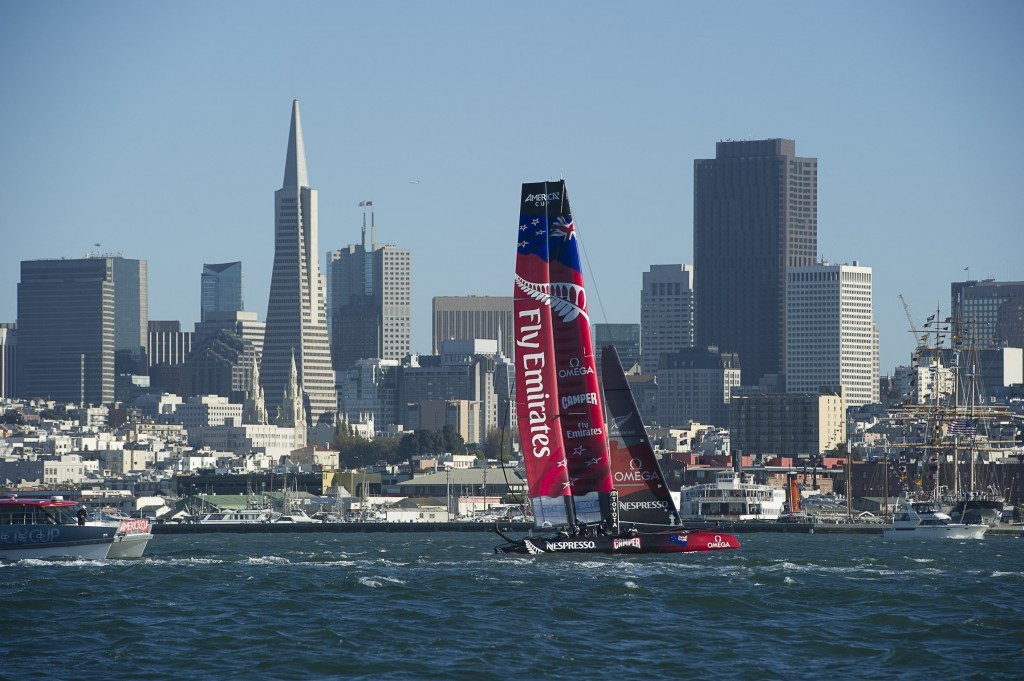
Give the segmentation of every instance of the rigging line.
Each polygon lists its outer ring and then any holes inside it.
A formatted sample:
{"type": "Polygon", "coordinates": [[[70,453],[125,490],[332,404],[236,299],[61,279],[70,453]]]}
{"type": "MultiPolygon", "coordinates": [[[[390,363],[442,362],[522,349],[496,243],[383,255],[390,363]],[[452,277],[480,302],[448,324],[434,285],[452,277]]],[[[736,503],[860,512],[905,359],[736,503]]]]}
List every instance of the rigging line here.
{"type": "Polygon", "coordinates": [[[573,217],[575,225],[574,230],[576,233],[576,238],[583,255],[583,258],[586,263],[588,274],[588,292],[591,288],[596,294],[598,304],[601,316],[605,324],[609,323],[605,308],[601,297],[600,290],[597,284],[597,279],[592,268],[585,246],[584,242],[580,237],[579,223],[576,212],[573,217]]]}
{"type": "MultiPolygon", "coordinates": [[[[508,469],[503,459],[505,452],[505,435],[511,420],[510,418],[512,402],[511,383],[508,383],[508,389],[504,415],[502,418],[502,426],[499,444],[499,460],[505,481],[508,495],[511,496],[520,507],[526,518],[526,502],[518,491],[513,491],[508,475],[508,469]]],[[[511,435],[509,441],[509,463],[511,463],[511,435]]]]}

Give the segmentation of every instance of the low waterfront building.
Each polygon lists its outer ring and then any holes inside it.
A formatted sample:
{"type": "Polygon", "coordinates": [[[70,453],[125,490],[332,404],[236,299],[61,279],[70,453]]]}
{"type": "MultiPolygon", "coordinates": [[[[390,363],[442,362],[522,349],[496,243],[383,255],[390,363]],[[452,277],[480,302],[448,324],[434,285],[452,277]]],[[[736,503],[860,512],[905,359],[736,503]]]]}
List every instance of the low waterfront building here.
{"type": "Polygon", "coordinates": [[[526,482],[514,468],[452,468],[446,470],[417,476],[409,480],[398,483],[397,487],[401,496],[422,497],[439,497],[446,498],[450,495],[454,497],[468,495],[497,496],[503,497],[509,493],[526,494],[526,482]]]}
{"type": "Polygon", "coordinates": [[[411,498],[399,501],[384,508],[385,522],[398,523],[425,522],[451,522],[452,514],[445,505],[446,499],[420,498],[411,498]]]}

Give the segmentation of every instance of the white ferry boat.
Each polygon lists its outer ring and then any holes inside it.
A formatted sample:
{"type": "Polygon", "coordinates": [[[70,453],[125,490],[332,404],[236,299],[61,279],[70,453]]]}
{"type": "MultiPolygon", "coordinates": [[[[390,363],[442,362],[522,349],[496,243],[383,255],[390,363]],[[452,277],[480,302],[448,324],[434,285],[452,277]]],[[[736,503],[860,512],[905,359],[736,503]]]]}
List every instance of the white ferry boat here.
{"type": "Polygon", "coordinates": [[[717,472],[714,482],[683,488],[680,493],[680,514],[683,519],[721,518],[738,521],[755,520],[777,520],[783,512],[786,501],[786,491],[782,488],[748,481],[748,476],[732,470],[717,472]]]}

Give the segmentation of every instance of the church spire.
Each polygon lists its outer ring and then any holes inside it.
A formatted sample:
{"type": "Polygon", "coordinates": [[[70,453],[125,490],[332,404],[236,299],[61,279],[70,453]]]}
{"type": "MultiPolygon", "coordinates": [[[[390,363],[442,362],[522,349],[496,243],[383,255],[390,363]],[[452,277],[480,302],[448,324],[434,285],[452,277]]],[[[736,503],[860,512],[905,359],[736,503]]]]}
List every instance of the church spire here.
{"type": "Polygon", "coordinates": [[[282,188],[288,188],[309,187],[308,179],[298,100],[293,101],[290,129],[287,149],[284,179],[282,188]]]}

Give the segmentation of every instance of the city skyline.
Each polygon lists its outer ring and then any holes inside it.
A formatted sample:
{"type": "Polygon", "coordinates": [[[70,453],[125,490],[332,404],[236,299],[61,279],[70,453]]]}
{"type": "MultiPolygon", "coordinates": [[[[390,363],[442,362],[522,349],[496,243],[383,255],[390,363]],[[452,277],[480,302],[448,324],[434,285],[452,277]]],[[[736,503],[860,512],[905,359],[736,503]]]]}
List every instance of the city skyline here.
{"type": "Polygon", "coordinates": [[[1014,77],[1023,56],[1016,40],[1024,8],[998,1],[980,9],[955,3],[790,4],[715,8],[652,2],[643,13],[625,13],[612,4],[545,5],[542,26],[529,8],[399,4],[376,8],[311,3],[302,19],[268,4],[243,5],[227,2],[211,13],[196,5],[169,9],[122,4],[0,7],[0,53],[11,66],[2,76],[12,105],[0,112],[5,158],[0,185],[5,210],[0,278],[0,322],[14,322],[19,261],[80,256],[95,248],[150,262],[149,318],[181,321],[186,330],[199,320],[199,276],[203,263],[243,261],[248,305],[265,320],[273,254],[268,195],[279,185],[281,108],[294,99],[303,100],[320,203],[320,264],[326,252],[346,245],[361,219],[360,200],[372,200],[390,241],[412,251],[417,262],[413,298],[413,352],[430,352],[431,301],[435,296],[511,295],[510,225],[515,225],[517,187],[527,179],[564,177],[571,184],[578,229],[593,272],[595,323],[638,323],[641,276],[652,264],[693,263],[693,160],[712,157],[718,140],[788,138],[819,162],[818,253],[833,263],[861,262],[873,269],[883,375],[908,362],[914,345],[898,296],[902,292],[919,322],[948,302],[949,283],[968,279],[1024,280],[1015,255],[1022,209],[1015,114],[1024,96],[1014,77]],[[535,63],[542,30],[558,35],[570,26],[574,49],[558,55],[569,77],[558,102],[523,99],[542,79],[535,63]],[[299,52],[273,39],[285,27],[309,28],[299,52]],[[439,28],[428,36],[417,28],[426,21],[439,28]]]}

